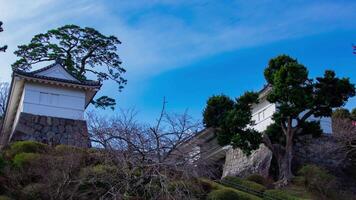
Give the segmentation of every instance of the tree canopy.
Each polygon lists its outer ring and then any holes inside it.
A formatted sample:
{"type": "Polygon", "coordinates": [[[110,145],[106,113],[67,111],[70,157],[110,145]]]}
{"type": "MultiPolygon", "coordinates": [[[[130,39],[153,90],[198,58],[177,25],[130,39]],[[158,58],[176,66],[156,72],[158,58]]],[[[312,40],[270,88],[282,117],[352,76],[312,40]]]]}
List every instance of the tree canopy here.
{"type": "MultiPolygon", "coordinates": [[[[223,145],[232,144],[235,148],[239,148],[246,153],[258,148],[260,143],[264,143],[273,153],[276,158],[279,165],[279,173],[280,179],[283,184],[287,183],[293,176],[291,170],[291,165],[293,144],[295,136],[308,133],[316,136],[321,134],[319,122],[308,122],[307,119],[313,115],[316,117],[329,117],[332,113],[332,109],[343,106],[349,98],[355,96],[355,85],[351,83],[348,78],[337,78],[334,71],[329,70],[325,71],[324,76],[313,79],[309,77],[308,69],[295,59],[285,55],[280,55],[270,60],[264,72],[265,78],[271,89],[267,95],[267,100],[276,105],[276,111],[273,116],[274,124],[270,125],[263,134],[259,133],[251,128],[253,124],[251,113],[252,105],[258,102],[258,93],[248,92],[236,99],[233,108],[225,107],[221,104],[218,109],[224,111],[212,116],[206,114],[206,111],[211,109],[211,99],[209,99],[204,114],[204,121],[208,115],[209,117],[208,121],[217,117],[216,124],[219,143],[223,145]]],[[[207,127],[211,124],[205,123],[207,127]]]]}
{"type": "MultiPolygon", "coordinates": [[[[1,52],[5,52],[7,48],[7,45],[5,45],[1,47],[0,45],[0,52],[3,51],[1,52]]],[[[0,32],[3,32],[3,28],[2,27],[3,24],[0,20],[0,32]]]]}
{"type": "MultiPolygon", "coordinates": [[[[107,80],[111,80],[117,83],[119,92],[127,82],[121,75],[126,71],[121,65],[121,61],[117,52],[118,50],[118,45],[122,43],[114,36],[107,36],[92,28],[87,27],[83,28],[75,25],[65,25],[65,26],[50,30],[45,33],[42,33],[34,36],[31,40],[29,44],[18,46],[18,50],[14,52],[19,58],[12,66],[13,68],[26,71],[29,70],[38,63],[49,61],[61,60],[68,71],[80,80],[84,80],[95,77],[98,81],[102,82],[107,80]]],[[[92,102],[97,107],[102,107],[102,108],[115,106],[115,100],[106,96],[103,96],[92,102]]]]}

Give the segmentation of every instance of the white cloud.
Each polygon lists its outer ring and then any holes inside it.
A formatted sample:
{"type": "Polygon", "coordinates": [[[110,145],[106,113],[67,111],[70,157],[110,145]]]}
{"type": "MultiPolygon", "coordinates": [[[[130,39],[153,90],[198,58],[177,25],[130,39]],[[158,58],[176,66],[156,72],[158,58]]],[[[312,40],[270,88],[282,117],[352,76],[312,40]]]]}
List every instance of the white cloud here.
{"type": "Polygon", "coordinates": [[[152,1],[68,1],[48,1],[44,0],[34,1],[10,1],[0,0],[0,20],[4,21],[4,27],[6,31],[0,34],[0,43],[6,43],[11,47],[6,54],[0,54],[0,61],[1,67],[0,80],[8,80],[10,73],[9,65],[17,59],[12,54],[18,44],[27,43],[33,35],[64,24],[75,23],[85,26],[93,26],[101,31],[118,36],[123,43],[120,48],[120,53],[130,79],[138,78],[138,76],[148,76],[178,67],[184,66],[194,61],[208,56],[226,51],[264,44],[280,40],[305,36],[340,29],[348,29],[356,26],[355,16],[356,2],[320,2],[300,1],[296,2],[282,1],[260,1],[256,2],[234,1],[208,1],[167,1],[160,0],[152,1]]]}

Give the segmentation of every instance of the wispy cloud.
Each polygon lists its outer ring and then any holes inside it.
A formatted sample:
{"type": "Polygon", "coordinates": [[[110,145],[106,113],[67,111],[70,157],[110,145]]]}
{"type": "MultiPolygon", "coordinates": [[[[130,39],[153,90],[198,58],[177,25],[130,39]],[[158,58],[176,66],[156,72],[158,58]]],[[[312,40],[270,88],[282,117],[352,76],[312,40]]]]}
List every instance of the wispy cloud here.
{"type": "Polygon", "coordinates": [[[36,1],[10,1],[0,0],[0,20],[4,21],[6,32],[0,33],[0,41],[11,46],[7,54],[0,54],[1,69],[0,80],[8,80],[10,72],[9,65],[16,59],[12,54],[17,45],[28,42],[33,35],[64,24],[77,23],[84,26],[93,26],[106,33],[118,36],[124,42],[120,48],[120,54],[130,77],[147,76],[178,67],[184,66],[196,60],[218,53],[247,47],[260,45],[281,40],[299,37],[341,29],[348,29],[356,26],[355,16],[356,2],[348,1],[255,1],[205,1],[141,1],[137,0],[127,1],[48,1],[44,0],[36,1]]]}

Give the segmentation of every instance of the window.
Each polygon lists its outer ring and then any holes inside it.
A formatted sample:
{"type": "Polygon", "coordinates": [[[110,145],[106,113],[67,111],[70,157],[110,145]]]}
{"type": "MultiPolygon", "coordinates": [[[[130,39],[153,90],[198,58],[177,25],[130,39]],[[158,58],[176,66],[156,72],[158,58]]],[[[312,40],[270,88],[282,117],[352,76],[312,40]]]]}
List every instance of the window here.
{"type": "Polygon", "coordinates": [[[40,104],[47,105],[58,105],[59,103],[59,94],[54,94],[50,93],[40,92],[40,104]]]}

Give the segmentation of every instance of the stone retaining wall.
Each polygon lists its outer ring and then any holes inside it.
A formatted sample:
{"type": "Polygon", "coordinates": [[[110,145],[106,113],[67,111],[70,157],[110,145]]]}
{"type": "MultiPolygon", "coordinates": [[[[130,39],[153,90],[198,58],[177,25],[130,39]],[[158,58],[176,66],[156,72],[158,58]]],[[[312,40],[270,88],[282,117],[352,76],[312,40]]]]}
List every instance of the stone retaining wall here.
{"type": "Polygon", "coordinates": [[[80,120],[76,120],[45,116],[42,116],[25,113],[21,113],[19,120],[11,140],[12,141],[31,140],[45,143],[51,145],[55,145],[62,144],[75,146],[80,147],[90,147],[90,142],[87,127],[86,121],[80,120]]]}
{"type": "Polygon", "coordinates": [[[269,168],[271,163],[272,157],[272,152],[264,145],[260,145],[259,149],[253,151],[250,156],[245,155],[239,148],[233,149],[232,147],[227,151],[226,156],[224,168],[222,177],[229,176],[247,177],[252,174],[259,174],[265,177],[268,177],[269,168]]]}

